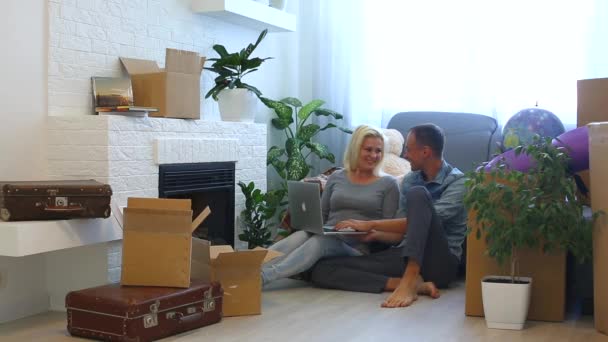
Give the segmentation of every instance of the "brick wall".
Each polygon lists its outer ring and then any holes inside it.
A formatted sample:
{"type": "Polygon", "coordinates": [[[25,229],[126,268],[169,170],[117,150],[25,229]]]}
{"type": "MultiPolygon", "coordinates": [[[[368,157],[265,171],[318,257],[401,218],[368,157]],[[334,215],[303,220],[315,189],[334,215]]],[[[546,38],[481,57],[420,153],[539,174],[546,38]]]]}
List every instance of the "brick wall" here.
{"type": "MultiPolygon", "coordinates": [[[[158,164],[163,163],[181,163],[227,161],[236,161],[236,181],[254,181],[258,188],[266,190],[266,125],[262,124],[213,121],[168,119],[156,118],[138,118],[108,115],[84,115],[80,116],[50,116],[48,124],[49,172],[51,178],[59,179],[92,178],[111,185],[113,189],[113,200],[120,206],[126,205],[127,197],[158,197],[158,164]]],[[[108,251],[109,281],[118,281],[120,277],[121,250],[120,243],[110,244],[108,251]]],[[[236,215],[243,209],[244,198],[238,186],[235,191],[236,215]]],[[[239,233],[238,223],[235,235],[239,233]]]]}
{"type": "MultiPolygon", "coordinates": [[[[92,114],[91,76],[101,76],[114,77],[126,76],[119,61],[119,56],[155,60],[163,68],[166,48],[173,48],[199,52],[204,56],[217,56],[211,48],[214,43],[221,43],[230,50],[239,49],[255,39],[259,33],[253,30],[237,26],[192,12],[188,0],[49,0],[49,50],[48,73],[48,109],[50,115],[69,115],[92,114]]],[[[201,112],[204,119],[219,120],[217,105],[209,99],[201,102],[201,112]]],[[[202,78],[201,95],[213,85],[214,74],[203,71],[202,78]]],[[[264,89],[265,83],[270,85],[271,80],[260,79],[256,85],[264,89]]],[[[269,48],[268,43],[260,46],[256,52],[265,53],[264,49],[269,48]]]]}

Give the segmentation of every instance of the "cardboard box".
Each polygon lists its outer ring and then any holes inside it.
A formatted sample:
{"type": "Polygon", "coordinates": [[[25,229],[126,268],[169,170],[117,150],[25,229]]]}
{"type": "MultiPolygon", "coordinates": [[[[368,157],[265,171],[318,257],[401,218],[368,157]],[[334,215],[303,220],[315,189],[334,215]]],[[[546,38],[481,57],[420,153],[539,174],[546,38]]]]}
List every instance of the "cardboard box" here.
{"type": "MultiPolygon", "coordinates": [[[[528,315],[528,320],[553,321],[563,321],[565,317],[566,297],[566,252],[545,254],[540,250],[521,249],[518,253],[520,260],[520,276],[533,277],[531,300],[528,315]]],[[[481,279],[488,275],[509,275],[509,263],[500,266],[496,261],[485,254],[487,247],[484,234],[478,240],[475,233],[477,225],[474,214],[470,212],[468,226],[474,230],[467,238],[466,271],[466,278],[465,289],[466,293],[465,306],[465,314],[471,316],[484,316],[481,291],[481,279]]]]}
{"type": "Polygon", "coordinates": [[[577,127],[583,126],[593,122],[601,122],[608,121],[608,78],[601,78],[597,79],[593,79],[577,80],[577,127]]]}
{"type": "Polygon", "coordinates": [[[183,50],[167,49],[166,56],[165,69],[160,69],[155,61],[119,57],[130,76],[133,89],[134,102],[135,106],[157,107],[159,112],[150,112],[149,116],[196,119],[200,119],[200,78],[206,57],[201,57],[198,53],[183,50]]]}
{"type": "Polygon", "coordinates": [[[210,281],[219,281],[224,289],[223,306],[223,316],[236,316],[261,314],[261,265],[281,255],[279,252],[260,248],[244,251],[234,251],[231,246],[210,246],[209,241],[193,238],[192,255],[192,278],[210,281]]]}
{"type": "Polygon", "coordinates": [[[601,210],[605,213],[598,218],[595,224],[593,234],[593,268],[594,290],[594,312],[595,328],[604,334],[608,334],[608,188],[605,187],[608,182],[608,122],[589,123],[590,173],[591,186],[595,186],[591,192],[591,205],[594,212],[601,210]]]}
{"type": "Polygon", "coordinates": [[[186,199],[129,198],[127,206],[124,211],[121,285],[181,287],[186,289],[190,285],[192,238],[192,233],[210,213],[208,206],[193,222],[192,218],[191,201],[186,199]]]}

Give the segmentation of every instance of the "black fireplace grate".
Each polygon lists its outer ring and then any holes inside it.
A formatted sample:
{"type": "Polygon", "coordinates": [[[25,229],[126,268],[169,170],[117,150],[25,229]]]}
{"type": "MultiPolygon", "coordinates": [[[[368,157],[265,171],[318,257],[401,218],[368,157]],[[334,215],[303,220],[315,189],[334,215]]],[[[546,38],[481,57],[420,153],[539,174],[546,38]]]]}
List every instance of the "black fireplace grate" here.
{"type": "Polygon", "coordinates": [[[160,196],[168,196],[187,193],[206,191],[228,187],[234,187],[235,178],[234,163],[202,163],[198,164],[166,164],[160,165],[159,176],[159,189],[164,193],[160,196]]]}

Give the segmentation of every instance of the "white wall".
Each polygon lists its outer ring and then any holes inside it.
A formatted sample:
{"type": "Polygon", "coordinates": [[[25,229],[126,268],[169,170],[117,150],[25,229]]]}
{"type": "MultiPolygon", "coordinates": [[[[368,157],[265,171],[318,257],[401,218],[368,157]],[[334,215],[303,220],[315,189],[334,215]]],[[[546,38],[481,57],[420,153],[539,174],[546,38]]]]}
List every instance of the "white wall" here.
{"type": "Polygon", "coordinates": [[[0,45],[2,49],[0,56],[0,113],[0,180],[24,180],[39,179],[46,176],[45,126],[47,81],[46,72],[47,48],[47,6],[45,0],[3,0],[0,15],[0,45]]]}
{"type": "MultiPolygon", "coordinates": [[[[46,176],[46,158],[45,143],[46,99],[47,21],[47,8],[45,0],[3,0],[0,15],[0,44],[2,52],[0,58],[0,181],[41,179],[46,176]]],[[[45,290],[44,258],[39,255],[20,258],[0,257],[0,322],[47,310],[48,305],[48,296],[45,290]]]]}

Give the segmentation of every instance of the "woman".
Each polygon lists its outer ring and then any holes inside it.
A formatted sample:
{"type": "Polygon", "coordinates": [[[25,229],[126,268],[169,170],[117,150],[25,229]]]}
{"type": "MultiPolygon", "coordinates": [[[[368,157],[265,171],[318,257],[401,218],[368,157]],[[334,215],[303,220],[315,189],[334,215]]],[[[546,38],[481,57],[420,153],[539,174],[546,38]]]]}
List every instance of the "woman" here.
{"type": "MultiPolygon", "coordinates": [[[[332,226],[339,222],[347,219],[370,220],[393,218],[398,207],[399,191],[396,179],[389,175],[380,174],[385,149],[386,139],[380,131],[369,126],[363,125],[357,128],[353,134],[344,156],[344,169],[334,172],[327,181],[321,200],[324,224],[332,226]]],[[[310,269],[319,259],[332,256],[358,256],[370,253],[367,236],[327,236],[315,235],[302,231],[298,231],[270,247],[270,249],[282,252],[283,256],[263,265],[261,272],[263,283],[266,284],[277,279],[288,277],[310,269]]],[[[374,236],[375,240],[382,241],[382,237],[374,236]]]]}

